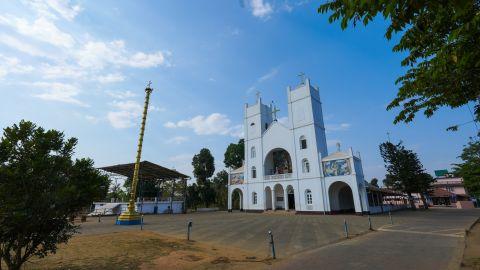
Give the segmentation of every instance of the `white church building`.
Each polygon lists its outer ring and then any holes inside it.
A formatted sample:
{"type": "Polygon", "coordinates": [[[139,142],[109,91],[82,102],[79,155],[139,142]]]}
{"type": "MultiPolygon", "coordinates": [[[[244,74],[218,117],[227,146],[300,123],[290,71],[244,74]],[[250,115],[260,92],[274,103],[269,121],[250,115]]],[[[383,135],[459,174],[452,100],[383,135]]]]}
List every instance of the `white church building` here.
{"type": "Polygon", "coordinates": [[[312,86],[308,78],[295,88],[287,87],[288,107],[288,122],[283,124],[276,120],[276,108],[271,105],[264,105],[259,95],[254,105],[245,104],[244,115],[245,157],[244,166],[229,173],[228,192],[228,207],[229,211],[238,209],[246,211],[259,212],[271,210],[279,210],[294,211],[298,213],[313,213],[324,214],[350,212],[360,214],[369,212],[369,208],[361,160],[359,156],[354,155],[351,148],[346,151],[340,151],[339,144],[337,152],[328,154],[321,102],[318,88],[312,86]]]}

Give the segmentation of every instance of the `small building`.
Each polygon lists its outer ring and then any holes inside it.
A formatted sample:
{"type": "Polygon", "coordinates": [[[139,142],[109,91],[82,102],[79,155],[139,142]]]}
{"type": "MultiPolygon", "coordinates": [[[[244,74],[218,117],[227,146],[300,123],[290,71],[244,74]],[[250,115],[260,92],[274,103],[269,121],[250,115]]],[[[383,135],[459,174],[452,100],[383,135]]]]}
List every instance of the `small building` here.
{"type": "Polygon", "coordinates": [[[444,169],[445,170],[435,170],[435,181],[432,185],[432,189],[429,193],[430,201],[433,206],[445,206],[461,208],[469,208],[473,207],[473,203],[465,188],[462,177],[456,177],[451,173],[444,169]]]}

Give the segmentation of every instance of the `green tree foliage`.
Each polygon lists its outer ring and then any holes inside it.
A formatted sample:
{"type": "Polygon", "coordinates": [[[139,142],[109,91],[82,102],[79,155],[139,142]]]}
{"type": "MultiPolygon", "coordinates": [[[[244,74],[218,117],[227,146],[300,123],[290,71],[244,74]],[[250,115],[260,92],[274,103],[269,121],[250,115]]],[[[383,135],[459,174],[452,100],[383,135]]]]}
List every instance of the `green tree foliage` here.
{"type": "Polygon", "coordinates": [[[433,179],[429,174],[425,172],[423,166],[418,158],[417,154],[412,151],[405,148],[401,142],[395,145],[395,144],[388,142],[380,144],[380,151],[381,155],[384,160],[387,173],[384,182],[385,185],[408,194],[412,209],[415,209],[415,205],[412,197],[412,193],[420,193],[425,207],[427,207],[427,204],[424,195],[429,189],[433,179]]]}
{"type": "Polygon", "coordinates": [[[377,187],[379,187],[378,183],[378,179],[376,178],[372,178],[370,182],[371,185],[377,187]]]}
{"type": "Polygon", "coordinates": [[[224,163],[227,168],[231,168],[235,169],[241,167],[243,163],[245,152],[244,153],[245,150],[244,139],[240,139],[238,143],[237,144],[231,143],[227,148],[224,155],[224,163]]]}
{"type": "Polygon", "coordinates": [[[214,162],[214,158],[211,153],[209,149],[204,148],[200,150],[199,154],[196,154],[193,158],[192,163],[194,176],[197,178],[197,184],[200,186],[204,184],[207,180],[209,178],[212,176],[215,170],[214,162]]]}
{"type": "Polygon", "coordinates": [[[476,196],[477,198],[480,197],[480,140],[471,140],[464,148],[461,155],[459,156],[463,162],[459,164],[455,164],[454,171],[455,174],[460,176],[463,178],[465,186],[467,189],[470,195],[476,196]]]}
{"type": "Polygon", "coordinates": [[[200,152],[193,157],[192,164],[194,171],[193,170],[194,175],[197,179],[197,191],[199,195],[201,202],[207,207],[215,201],[215,193],[212,188],[212,186],[208,178],[212,176],[215,170],[214,162],[214,158],[209,150],[203,147],[200,152]]]}
{"type": "Polygon", "coordinates": [[[191,209],[195,209],[200,205],[201,201],[199,194],[198,184],[193,184],[187,187],[187,195],[186,202],[187,208],[191,209]]]}
{"type": "MultiPolygon", "coordinates": [[[[471,101],[476,102],[480,97],[480,52],[478,48],[480,43],[480,2],[476,0],[446,1],[434,0],[415,1],[401,0],[360,1],[353,0],[336,0],[321,5],[318,9],[319,13],[331,12],[328,22],[340,21],[342,29],[347,28],[348,24],[352,23],[354,27],[360,22],[366,25],[376,17],[381,15],[390,23],[386,30],[385,37],[390,40],[393,34],[398,34],[402,37],[393,48],[394,52],[407,53],[401,64],[409,68],[406,73],[398,78],[396,82],[400,87],[396,98],[387,106],[388,110],[401,106],[401,110],[394,120],[395,123],[412,121],[417,113],[422,110],[427,117],[431,117],[439,107],[445,106],[456,108],[466,104],[471,101]]],[[[480,121],[480,103],[475,106],[476,120],[480,121]]]]}
{"type": "Polygon", "coordinates": [[[64,133],[54,130],[45,130],[28,121],[21,121],[20,123],[4,129],[3,136],[0,141],[0,257],[10,269],[20,269],[21,265],[33,256],[43,257],[56,252],[58,244],[67,242],[77,231],[77,227],[70,222],[68,218],[90,205],[92,201],[105,198],[109,185],[108,177],[100,174],[93,166],[93,161],[89,159],[71,159],[78,139],[73,138],[65,139],[64,133]]]}
{"type": "Polygon", "coordinates": [[[224,169],[216,174],[212,181],[213,187],[215,194],[215,205],[221,209],[227,209],[228,195],[227,185],[228,183],[228,174],[224,169]]]}

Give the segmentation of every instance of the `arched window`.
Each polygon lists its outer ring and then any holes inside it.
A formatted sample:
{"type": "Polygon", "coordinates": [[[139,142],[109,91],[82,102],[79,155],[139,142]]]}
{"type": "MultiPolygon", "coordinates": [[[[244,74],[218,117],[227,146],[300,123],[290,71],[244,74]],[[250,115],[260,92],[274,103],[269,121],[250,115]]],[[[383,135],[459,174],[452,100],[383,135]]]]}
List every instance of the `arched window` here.
{"type": "Polygon", "coordinates": [[[307,159],[303,159],[302,162],[302,169],[303,173],[309,173],[310,171],[310,167],[309,163],[307,159]]]}
{"type": "Polygon", "coordinates": [[[300,149],[306,149],[307,147],[307,141],[305,137],[305,136],[302,135],[300,138],[300,149]]]}
{"type": "Polygon", "coordinates": [[[307,189],[305,192],[305,197],[306,203],[307,205],[311,205],[313,203],[312,194],[311,190],[307,189]]]}
{"type": "Polygon", "coordinates": [[[251,158],[255,158],[256,156],[256,150],[254,146],[252,147],[251,148],[251,158]]]}
{"type": "Polygon", "coordinates": [[[256,169],[254,165],[251,170],[252,178],[256,178],[256,169]]]}
{"type": "Polygon", "coordinates": [[[253,204],[257,204],[257,194],[258,193],[254,192],[252,194],[252,202],[253,204]]]}

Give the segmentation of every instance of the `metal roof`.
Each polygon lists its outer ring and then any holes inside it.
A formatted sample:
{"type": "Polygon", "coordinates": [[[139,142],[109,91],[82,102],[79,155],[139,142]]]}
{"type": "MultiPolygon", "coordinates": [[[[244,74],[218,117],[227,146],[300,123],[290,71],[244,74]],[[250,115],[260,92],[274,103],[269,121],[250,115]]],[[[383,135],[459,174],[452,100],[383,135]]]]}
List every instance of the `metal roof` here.
{"type": "MultiPolygon", "coordinates": [[[[163,179],[167,180],[176,179],[186,179],[190,177],[175,170],[172,170],[151,162],[147,161],[140,162],[139,175],[139,180],[146,180],[163,179]]],[[[126,164],[121,164],[110,166],[98,168],[98,169],[113,173],[119,174],[127,177],[132,179],[135,165],[135,163],[128,163],[126,164]]]]}

